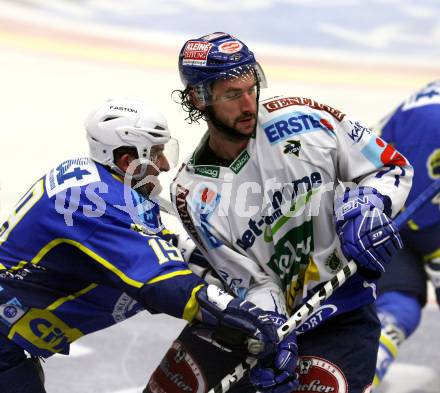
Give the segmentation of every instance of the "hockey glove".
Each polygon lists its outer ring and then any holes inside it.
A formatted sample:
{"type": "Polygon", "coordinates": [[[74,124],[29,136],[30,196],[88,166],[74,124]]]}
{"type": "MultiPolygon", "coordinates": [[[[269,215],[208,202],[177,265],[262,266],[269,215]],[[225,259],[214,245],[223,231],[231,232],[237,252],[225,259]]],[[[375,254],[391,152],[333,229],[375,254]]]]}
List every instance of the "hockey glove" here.
{"type": "Polygon", "coordinates": [[[340,240],[342,250],[346,258],[355,260],[360,267],[378,275],[385,271],[385,267],[397,251],[402,248],[402,242],[397,228],[389,216],[391,203],[388,197],[384,197],[376,189],[369,187],[360,187],[354,190],[347,190],[342,197],[335,202],[336,230],[340,240]]]}
{"type": "Polygon", "coordinates": [[[440,258],[435,258],[426,262],[425,269],[426,272],[434,287],[436,295],[437,302],[440,307],[440,258]]]}
{"type": "Polygon", "coordinates": [[[201,318],[204,325],[208,325],[214,331],[213,337],[220,346],[231,347],[235,350],[241,351],[248,356],[253,356],[259,358],[267,357],[273,353],[277,346],[278,337],[276,327],[269,317],[268,313],[255,306],[253,303],[237,298],[231,296],[214,285],[207,285],[197,292],[197,297],[200,308],[201,318]],[[258,344],[256,350],[248,349],[247,340],[250,338],[256,340],[258,344]]]}
{"type": "MultiPolygon", "coordinates": [[[[250,381],[260,393],[290,393],[296,390],[299,383],[297,374],[295,371],[297,363],[298,351],[296,333],[292,332],[283,339],[278,345],[274,356],[267,357],[258,361],[257,365],[250,371],[250,381]]],[[[276,313],[272,312],[269,317],[277,327],[281,326],[286,321],[285,317],[276,313]]]]}
{"type": "Polygon", "coordinates": [[[175,247],[179,249],[185,261],[186,262],[190,262],[191,257],[195,250],[196,250],[196,246],[192,239],[186,235],[177,234],[167,229],[163,229],[159,235],[162,238],[173,245],[175,247]]]}

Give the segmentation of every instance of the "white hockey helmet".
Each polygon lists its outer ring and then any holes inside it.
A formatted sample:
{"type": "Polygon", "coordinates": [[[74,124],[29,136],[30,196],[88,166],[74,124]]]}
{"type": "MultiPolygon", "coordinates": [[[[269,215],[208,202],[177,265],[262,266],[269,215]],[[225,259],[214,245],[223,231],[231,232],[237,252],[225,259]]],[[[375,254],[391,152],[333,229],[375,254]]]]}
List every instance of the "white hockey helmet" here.
{"type": "Polygon", "coordinates": [[[85,125],[91,158],[99,163],[110,167],[117,172],[121,173],[114,161],[114,150],[123,146],[135,147],[141,162],[150,163],[155,160],[150,156],[152,146],[165,145],[164,153],[171,168],[177,164],[178,156],[178,141],[171,137],[165,117],[159,112],[142,101],[122,98],[116,98],[108,100],[103,104],[91,111],[85,121],[85,125]]]}

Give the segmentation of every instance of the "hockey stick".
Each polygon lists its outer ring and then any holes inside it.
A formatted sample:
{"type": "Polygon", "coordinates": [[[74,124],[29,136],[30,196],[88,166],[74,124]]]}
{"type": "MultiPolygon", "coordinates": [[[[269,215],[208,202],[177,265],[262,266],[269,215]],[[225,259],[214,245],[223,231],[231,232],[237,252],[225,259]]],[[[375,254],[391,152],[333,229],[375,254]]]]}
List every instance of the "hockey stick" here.
{"type": "MultiPolygon", "coordinates": [[[[332,295],[334,291],[344,284],[346,280],[352,276],[357,270],[357,264],[353,261],[351,261],[341,270],[304,304],[277,330],[280,341],[298,326],[302,323],[332,295]]],[[[224,377],[216,386],[211,389],[208,393],[225,393],[243,377],[246,371],[252,369],[257,364],[257,359],[249,356],[244,363],[240,363],[232,372],[224,377]]]]}
{"type": "Polygon", "coordinates": [[[158,204],[161,211],[171,215],[173,216],[177,216],[177,214],[173,204],[172,203],[172,202],[160,196],[158,196],[154,198],[154,199],[158,204]]]}
{"type": "MultiPolygon", "coordinates": [[[[357,271],[357,264],[352,260],[341,270],[304,304],[277,330],[280,341],[301,324],[317,309],[342,285],[357,271]]],[[[395,218],[394,222],[399,229],[410,218],[413,213],[430,200],[440,191],[440,179],[433,183],[413,201],[409,207],[395,218]]],[[[246,371],[254,367],[258,360],[252,357],[248,357],[244,363],[240,363],[231,373],[226,375],[216,386],[210,389],[208,393],[225,393],[243,377],[246,371]]]]}
{"type": "Polygon", "coordinates": [[[436,194],[440,192],[440,179],[437,180],[430,184],[407,208],[396,217],[394,221],[399,228],[410,219],[410,218],[414,213],[417,210],[426,203],[435,197],[436,194]]]}

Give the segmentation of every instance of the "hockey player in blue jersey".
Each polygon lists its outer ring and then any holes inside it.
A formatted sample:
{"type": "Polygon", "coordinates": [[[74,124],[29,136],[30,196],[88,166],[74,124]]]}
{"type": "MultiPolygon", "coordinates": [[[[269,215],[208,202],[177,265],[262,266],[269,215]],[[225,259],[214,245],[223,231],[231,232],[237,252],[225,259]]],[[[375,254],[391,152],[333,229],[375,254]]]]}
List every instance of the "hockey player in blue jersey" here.
{"type": "Polygon", "coordinates": [[[18,202],[9,218],[0,228],[0,393],[45,393],[42,370],[38,358],[47,358],[54,354],[68,354],[70,344],[82,336],[115,324],[145,309],[153,313],[165,313],[191,322],[195,319],[203,320],[215,329],[237,332],[244,338],[254,337],[264,343],[265,352],[270,353],[276,348],[276,330],[263,311],[251,303],[234,298],[193,274],[178,249],[164,239],[157,204],[153,201],[159,185],[157,177],[161,171],[168,171],[175,156],[170,155],[176,145],[169,132],[166,120],[162,115],[138,100],[114,99],[107,101],[89,115],[85,124],[91,156],[67,160],[49,170],[46,175],[37,180],[18,202]]]}
{"type": "MultiPolygon", "coordinates": [[[[416,329],[420,322],[422,309],[427,299],[427,277],[431,281],[435,289],[437,301],[440,305],[440,194],[416,212],[400,232],[405,246],[394,258],[379,283],[378,290],[377,308],[382,327],[374,385],[377,386],[382,380],[390,365],[396,357],[399,347],[416,329]]],[[[440,80],[436,80],[417,91],[375,127],[382,137],[391,143],[410,160],[415,170],[413,185],[406,204],[408,205],[433,182],[440,178],[440,80]]]]}

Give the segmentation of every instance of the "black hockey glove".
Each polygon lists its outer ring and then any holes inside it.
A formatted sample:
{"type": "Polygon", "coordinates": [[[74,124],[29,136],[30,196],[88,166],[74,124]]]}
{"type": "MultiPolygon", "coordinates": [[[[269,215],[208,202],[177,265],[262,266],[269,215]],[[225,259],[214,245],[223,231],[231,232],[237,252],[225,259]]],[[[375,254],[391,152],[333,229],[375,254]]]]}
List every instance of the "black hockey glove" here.
{"type": "Polygon", "coordinates": [[[215,344],[219,344],[219,346],[242,352],[247,355],[262,358],[269,356],[277,349],[277,344],[278,338],[276,325],[270,319],[268,313],[257,307],[251,302],[235,298],[213,285],[208,285],[198,292],[197,297],[200,307],[201,317],[203,324],[203,328],[210,330],[210,337],[215,344]],[[247,340],[251,338],[258,341],[249,349],[247,340]]]}

